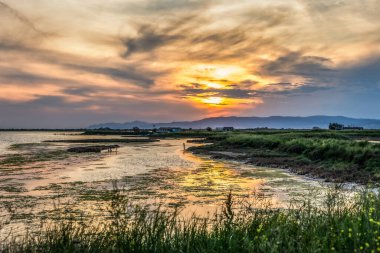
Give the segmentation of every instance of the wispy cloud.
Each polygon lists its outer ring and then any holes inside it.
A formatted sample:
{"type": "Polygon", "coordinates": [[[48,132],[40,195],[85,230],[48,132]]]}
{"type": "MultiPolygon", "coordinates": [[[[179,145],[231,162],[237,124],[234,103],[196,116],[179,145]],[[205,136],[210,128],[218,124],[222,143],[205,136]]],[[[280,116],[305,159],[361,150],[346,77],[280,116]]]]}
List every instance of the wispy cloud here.
{"type": "Polygon", "coordinates": [[[32,30],[38,34],[43,35],[45,35],[45,33],[39,29],[37,27],[33,22],[22,13],[19,11],[11,7],[11,6],[4,2],[0,1],[0,9],[9,13],[14,17],[32,30]]]}

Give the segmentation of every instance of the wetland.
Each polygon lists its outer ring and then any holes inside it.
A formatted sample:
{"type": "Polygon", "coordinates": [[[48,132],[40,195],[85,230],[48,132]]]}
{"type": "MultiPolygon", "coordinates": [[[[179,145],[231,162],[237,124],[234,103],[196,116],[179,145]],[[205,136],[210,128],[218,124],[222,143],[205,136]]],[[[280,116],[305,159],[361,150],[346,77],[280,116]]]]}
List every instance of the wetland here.
{"type": "MultiPolygon", "coordinates": [[[[138,205],[144,212],[160,214],[164,220],[172,215],[181,219],[190,220],[196,217],[204,220],[211,219],[206,223],[211,224],[216,220],[209,218],[217,214],[231,215],[235,212],[240,213],[249,206],[250,210],[293,210],[306,203],[314,208],[319,208],[324,206],[333,189],[339,188],[339,196],[343,196],[345,204],[354,203],[365,187],[348,180],[343,184],[329,182],[310,173],[296,174],[300,171],[290,169],[294,164],[285,159],[280,161],[288,166],[278,166],[278,157],[285,157],[278,150],[272,149],[270,140],[248,133],[202,133],[187,135],[158,136],[154,138],[143,136],[90,135],[79,132],[0,132],[0,214],[2,218],[0,234],[4,240],[9,239],[15,243],[15,238],[25,238],[25,234],[46,233],[46,229],[41,230],[41,223],[46,224],[83,220],[90,224],[103,224],[108,221],[110,211],[123,202],[122,214],[129,206],[135,212],[138,205]],[[94,152],[68,152],[71,148],[104,147],[104,143],[116,145],[119,149],[94,152]],[[262,159],[269,158],[267,163],[251,162],[254,157],[262,159]],[[185,143],[187,150],[183,149],[185,143]]],[[[377,143],[359,144],[359,148],[373,145],[377,147],[377,143]]],[[[375,190],[370,190],[371,194],[377,194],[375,190]]]]}

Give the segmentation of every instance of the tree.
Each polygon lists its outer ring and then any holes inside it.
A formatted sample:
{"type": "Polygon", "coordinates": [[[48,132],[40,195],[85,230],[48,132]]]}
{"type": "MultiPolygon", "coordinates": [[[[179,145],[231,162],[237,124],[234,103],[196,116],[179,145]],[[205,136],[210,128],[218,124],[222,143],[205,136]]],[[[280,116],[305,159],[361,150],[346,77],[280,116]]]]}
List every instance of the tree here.
{"type": "Polygon", "coordinates": [[[140,129],[137,127],[133,127],[133,132],[136,133],[140,133],[140,129]]]}
{"type": "Polygon", "coordinates": [[[335,123],[330,123],[329,125],[329,129],[332,130],[341,130],[345,127],[344,126],[343,124],[335,123]]]}

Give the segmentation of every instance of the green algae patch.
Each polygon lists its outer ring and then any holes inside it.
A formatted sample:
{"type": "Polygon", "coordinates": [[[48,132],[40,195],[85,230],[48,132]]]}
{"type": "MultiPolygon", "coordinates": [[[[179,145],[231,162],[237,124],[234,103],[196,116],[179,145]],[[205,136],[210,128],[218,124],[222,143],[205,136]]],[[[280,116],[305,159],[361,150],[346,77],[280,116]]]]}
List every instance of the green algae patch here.
{"type": "Polygon", "coordinates": [[[53,151],[49,151],[32,153],[22,154],[12,154],[8,155],[1,160],[0,161],[0,165],[5,166],[3,165],[10,166],[19,166],[31,163],[38,162],[54,160],[58,160],[65,159],[69,157],[69,153],[65,151],[61,150],[57,150],[53,151]]]}

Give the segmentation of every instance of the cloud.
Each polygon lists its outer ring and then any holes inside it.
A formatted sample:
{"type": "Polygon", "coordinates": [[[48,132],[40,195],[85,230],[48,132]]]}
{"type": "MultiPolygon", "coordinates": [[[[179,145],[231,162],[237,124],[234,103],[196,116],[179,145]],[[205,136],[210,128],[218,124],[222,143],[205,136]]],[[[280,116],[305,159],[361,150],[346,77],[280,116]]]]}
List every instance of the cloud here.
{"type": "Polygon", "coordinates": [[[190,9],[196,9],[207,6],[210,1],[206,0],[207,1],[195,0],[151,0],[146,3],[144,7],[144,10],[148,12],[166,11],[178,11],[182,10],[187,11],[190,9]]]}
{"type": "Polygon", "coordinates": [[[34,23],[22,13],[17,10],[13,8],[9,5],[4,2],[0,1],[0,9],[4,10],[8,12],[18,20],[26,26],[38,34],[42,35],[46,35],[45,33],[38,29],[34,23]]]}
{"type": "Polygon", "coordinates": [[[269,86],[278,86],[281,88],[276,90],[260,91],[257,92],[259,96],[268,97],[276,97],[280,96],[289,97],[311,95],[317,92],[326,91],[326,90],[330,90],[330,91],[334,89],[334,87],[325,86],[310,84],[303,84],[283,83],[279,83],[277,84],[272,84],[269,86]]]}
{"type": "Polygon", "coordinates": [[[287,54],[282,56],[281,56],[275,60],[267,63],[261,67],[261,73],[271,76],[291,75],[298,76],[310,77],[314,77],[325,74],[327,72],[333,71],[332,66],[332,60],[324,57],[303,55],[301,52],[291,52],[287,54]]]}
{"type": "Polygon", "coordinates": [[[117,2],[112,5],[108,4],[105,6],[101,5],[100,9],[105,10],[113,14],[117,13],[118,14],[130,16],[147,17],[167,15],[175,15],[184,13],[204,11],[210,6],[211,6],[216,2],[213,0],[141,0],[137,1],[123,1],[117,2]]]}
{"type": "MultiPolygon", "coordinates": [[[[202,102],[202,98],[213,96],[234,100],[238,103],[263,99],[267,115],[277,111],[297,113],[318,108],[321,113],[328,112],[330,107],[338,110],[340,102],[346,106],[341,108],[343,114],[352,112],[353,105],[348,107],[350,99],[356,103],[375,105],[379,103],[373,96],[379,92],[380,74],[380,36],[378,32],[380,25],[378,0],[364,0],[360,2],[353,0],[338,1],[318,0],[260,1],[243,0],[239,1],[216,0],[115,0],[107,3],[99,0],[77,2],[63,6],[55,1],[18,1],[0,0],[0,12],[3,26],[0,32],[0,85],[1,99],[0,116],[13,115],[29,116],[31,121],[49,116],[57,122],[76,121],[94,123],[104,120],[156,118],[202,117],[216,114],[212,109],[223,115],[241,113],[238,107],[227,103],[221,108],[208,109],[202,102]],[[223,68],[237,70],[237,74],[230,75],[223,73],[223,68]],[[19,99],[11,101],[5,99],[19,93],[19,99]],[[214,68],[215,71],[202,71],[198,68],[214,68]],[[311,102],[307,110],[304,105],[311,102]]],[[[246,105],[247,112],[255,113],[255,109],[246,105]]],[[[14,117],[13,122],[23,123],[14,117]]]]}
{"type": "Polygon", "coordinates": [[[86,127],[91,124],[102,122],[119,122],[132,121],[136,119],[157,122],[177,120],[182,120],[197,119],[203,116],[204,110],[188,106],[182,102],[168,100],[164,102],[161,100],[152,100],[148,98],[141,100],[127,99],[120,97],[97,96],[84,101],[70,101],[64,96],[41,96],[33,100],[19,103],[14,103],[0,100],[0,118],[8,119],[0,122],[0,128],[10,128],[14,127],[27,128],[71,128],[86,127]],[[127,109],[132,108],[132,110],[127,109]]]}
{"type": "Polygon", "coordinates": [[[237,99],[242,99],[251,98],[255,97],[255,92],[251,90],[239,89],[213,89],[213,88],[205,90],[203,89],[195,89],[187,88],[189,89],[185,89],[181,92],[185,95],[183,96],[204,97],[211,97],[209,96],[221,97],[237,99]]]}
{"type": "Polygon", "coordinates": [[[0,67],[0,73],[1,71],[0,79],[0,83],[13,84],[17,84],[19,85],[26,84],[30,85],[35,84],[43,84],[50,83],[63,85],[61,84],[84,84],[79,82],[61,77],[58,78],[50,76],[37,73],[33,73],[21,70],[17,68],[11,67],[0,67]]]}
{"type": "Polygon", "coordinates": [[[103,75],[119,81],[130,83],[140,87],[148,88],[155,84],[155,77],[159,76],[161,73],[134,67],[133,66],[123,65],[117,67],[108,67],[96,66],[73,64],[68,63],[63,65],[66,67],[78,71],[88,72],[90,73],[103,75]]]}
{"type": "Polygon", "coordinates": [[[282,50],[282,46],[277,44],[275,36],[266,36],[265,31],[288,22],[286,20],[291,18],[286,15],[284,11],[291,11],[282,7],[274,6],[270,9],[256,8],[250,7],[242,13],[223,12],[211,15],[208,8],[204,9],[197,12],[179,13],[168,18],[155,18],[149,22],[139,20],[133,21],[135,34],[129,35],[125,35],[122,41],[125,49],[121,56],[129,58],[135,54],[147,55],[146,60],[173,61],[195,61],[212,62],[233,59],[240,59],[245,58],[245,61],[262,52],[270,48],[273,50],[282,50]],[[232,22],[227,26],[219,25],[221,19],[230,19],[233,18],[240,19],[241,23],[235,24],[232,22]]]}
{"type": "MultiPolygon", "coordinates": [[[[87,57],[37,48],[30,47],[21,43],[0,42],[0,49],[3,51],[4,57],[14,58],[19,56],[26,57],[30,60],[44,64],[52,65],[72,71],[76,73],[85,73],[101,75],[119,81],[141,87],[148,88],[155,84],[155,79],[159,76],[165,74],[163,71],[151,70],[146,68],[139,63],[133,63],[129,64],[123,63],[112,63],[100,64],[87,57]]],[[[5,82],[27,81],[28,79],[32,82],[43,82],[47,81],[58,84],[62,84],[62,81],[69,79],[61,77],[57,78],[40,75],[23,71],[24,70],[13,68],[12,71],[8,69],[1,79],[5,82]]],[[[74,81],[69,81],[73,83],[74,81]]]]}
{"type": "Polygon", "coordinates": [[[138,36],[135,38],[128,38],[123,41],[124,46],[126,47],[126,51],[123,55],[123,57],[128,57],[133,54],[141,52],[146,53],[152,52],[155,49],[159,47],[181,38],[181,36],[177,35],[171,35],[166,33],[169,31],[159,31],[148,25],[142,25],[138,31],[138,36]]]}
{"type": "Polygon", "coordinates": [[[352,65],[345,65],[341,66],[336,70],[337,72],[336,76],[339,80],[339,85],[348,88],[350,87],[356,89],[360,92],[360,90],[365,89],[373,89],[378,90],[378,85],[380,81],[380,55],[375,55],[369,58],[364,59],[352,65]]]}

